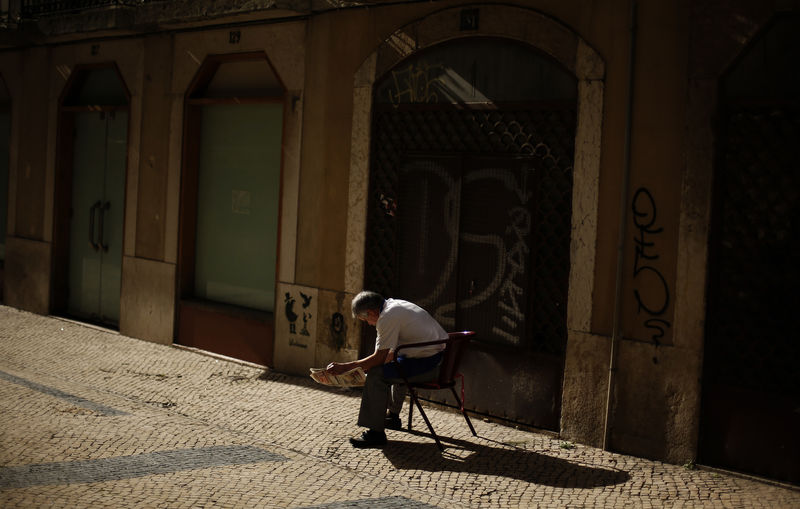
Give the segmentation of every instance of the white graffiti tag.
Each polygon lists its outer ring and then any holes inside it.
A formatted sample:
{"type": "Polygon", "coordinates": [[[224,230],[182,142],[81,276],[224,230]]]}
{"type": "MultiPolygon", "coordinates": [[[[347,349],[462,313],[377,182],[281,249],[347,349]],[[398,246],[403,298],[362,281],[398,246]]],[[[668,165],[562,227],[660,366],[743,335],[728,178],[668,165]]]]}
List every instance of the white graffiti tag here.
{"type": "Polygon", "coordinates": [[[530,251],[527,240],[531,227],[531,214],[525,207],[515,207],[509,211],[510,223],[505,232],[513,235],[514,242],[510,250],[505,253],[506,263],[509,269],[500,288],[500,299],[497,305],[502,312],[501,319],[508,330],[495,326],[492,331],[512,342],[518,342],[520,333],[512,334],[519,324],[524,322],[524,311],[520,308],[519,299],[523,293],[523,288],[516,281],[519,275],[525,275],[526,263],[530,251]]]}

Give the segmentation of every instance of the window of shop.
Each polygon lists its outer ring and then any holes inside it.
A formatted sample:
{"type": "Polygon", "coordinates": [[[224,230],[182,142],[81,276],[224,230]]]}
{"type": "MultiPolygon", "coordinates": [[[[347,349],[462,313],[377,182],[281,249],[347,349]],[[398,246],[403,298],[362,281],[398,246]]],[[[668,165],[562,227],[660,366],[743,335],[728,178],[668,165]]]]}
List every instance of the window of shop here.
{"type": "Polygon", "coordinates": [[[275,302],[282,147],[284,87],[264,54],[245,54],[230,56],[209,57],[198,73],[187,95],[181,214],[179,342],[268,365],[271,358],[271,325],[275,302]],[[231,320],[252,331],[236,340],[220,340],[205,332],[233,326],[231,320]],[[210,327],[196,327],[208,319],[210,327]]]}

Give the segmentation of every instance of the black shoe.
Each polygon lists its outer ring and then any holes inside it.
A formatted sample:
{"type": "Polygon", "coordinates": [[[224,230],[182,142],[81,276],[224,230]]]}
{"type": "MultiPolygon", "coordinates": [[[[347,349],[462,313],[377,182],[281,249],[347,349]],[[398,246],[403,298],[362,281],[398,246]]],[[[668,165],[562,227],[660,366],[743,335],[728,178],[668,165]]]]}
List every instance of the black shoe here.
{"type": "Polygon", "coordinates": [[[397,430],[402,430],[402,424],[399,415],[389,413],[384,419],[384,425],[386,429],[397,430]]]}
{"type": "Polygon", "coordinates": [[[387,442],[385,432],[381,431],[368,430],[363,432],[361,436],[356,438],[350,438],[350,443],[357,448],[377,448],[385,446],[387,442]]]}

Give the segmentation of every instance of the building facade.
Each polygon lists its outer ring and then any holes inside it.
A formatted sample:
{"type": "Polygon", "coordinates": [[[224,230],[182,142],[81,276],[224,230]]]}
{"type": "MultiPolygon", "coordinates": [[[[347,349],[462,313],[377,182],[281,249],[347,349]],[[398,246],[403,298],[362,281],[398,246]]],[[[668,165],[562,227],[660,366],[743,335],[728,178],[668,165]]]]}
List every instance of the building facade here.
{"type": "Polygon", "coordinates": [[[799,413],[798,342],[791,321],[799,270],[791,262],[797,243],[798,164],[791,154],[799,132],[797,59],[800,2],[541,1],[453,2],[72,2],[22,1],[7,5],[0,63],[0,230],[3,302],[21,309],[100,323],[142,340],[202,348],[292,373],[371,352],[373,338],[349,314],[349,300],[363,288],[421,303],[448,329],[478,332],[463,366],[468,409],[505,422],[553,430],[566,439],[675,463],[694,461],[794,482],[800,481],[799,413]],[[774,447],[759,445],[767,433],[774,447]]]}

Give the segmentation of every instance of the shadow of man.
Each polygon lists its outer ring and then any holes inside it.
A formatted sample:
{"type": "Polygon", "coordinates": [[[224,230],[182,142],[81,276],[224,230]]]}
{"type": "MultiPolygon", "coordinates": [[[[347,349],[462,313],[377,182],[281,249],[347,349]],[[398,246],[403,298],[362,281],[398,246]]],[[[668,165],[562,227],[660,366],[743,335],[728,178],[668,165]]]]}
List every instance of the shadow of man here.
{"type": "MultiPolygon", "coordinates": [[[[450,446],[442,454],[434,442],[424,443],[395,440],[390,440],[384,451],[385,456],[397,470],[413,470],[461,472],[483,475],[500,476],[541,485],[568,488],[588,488],[608,486],[627,482],[630,477],[627,472],[607,467],[591,466],[497,442],[478,436],[475,442],[439,437],[450,446]]],[[[416,435],[430,437],[427,433],[411,432],[416,435]]]]}

